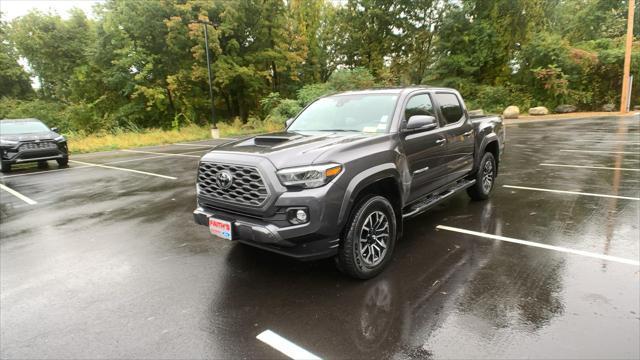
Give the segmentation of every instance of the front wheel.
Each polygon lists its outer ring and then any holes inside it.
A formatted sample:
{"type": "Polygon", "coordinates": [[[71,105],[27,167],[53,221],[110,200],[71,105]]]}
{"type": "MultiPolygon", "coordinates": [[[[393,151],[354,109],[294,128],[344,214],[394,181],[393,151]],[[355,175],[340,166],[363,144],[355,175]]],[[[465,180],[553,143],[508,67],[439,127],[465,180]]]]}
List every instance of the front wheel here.
{"type": "Polygon", "coordinates": [[[68,165],[68,161],[69,161],[68,157],[64,157],[66,158],[58,159],[56,160],[60,168],[61,167],[67,167],[68,165]]]}
{"type": "Polygon", "coordinates": [[[389,200],[382,196],[376,195],[369,195],[360,200],[356,206],[342,243],[337,256],[338,268],[348,275],[360,279],[368,279],[374,277],[386,267],[391,258],[395,246],[397,225],[394,209],[389,200]]]}
{"type": "Polygon", "coordinates": [[[468,195],[474,200],[487,200],[494,186],[497,172],[496,160],[491,152],[486,152],[483,156],[475,176],[476,183],[467,189],[468,195]]]}
{"type": "Polygon", "coordinates": [[[7,173],[11,171],[11,163],[0,160],[0,172],[7,173]]]}

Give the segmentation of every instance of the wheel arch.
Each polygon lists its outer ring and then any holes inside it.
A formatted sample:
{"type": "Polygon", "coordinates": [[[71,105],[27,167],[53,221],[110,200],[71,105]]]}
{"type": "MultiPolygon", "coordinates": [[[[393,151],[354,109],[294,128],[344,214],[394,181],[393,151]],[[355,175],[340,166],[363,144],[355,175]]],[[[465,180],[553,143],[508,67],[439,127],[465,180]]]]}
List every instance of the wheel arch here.
{"type": "Polygon", "coordinates": [[[402,194],[400,178],[397,170],[393,164],[382,164],[366,170],[353,178],[348,187],[343,200],[338,219],[341,228],[344,228],[352,214],[354,207],[362,197],[371,194],[380,195],[386,197],[392,205],[395,211],[397,227],[400,235],[402,227],[402,194]]]}

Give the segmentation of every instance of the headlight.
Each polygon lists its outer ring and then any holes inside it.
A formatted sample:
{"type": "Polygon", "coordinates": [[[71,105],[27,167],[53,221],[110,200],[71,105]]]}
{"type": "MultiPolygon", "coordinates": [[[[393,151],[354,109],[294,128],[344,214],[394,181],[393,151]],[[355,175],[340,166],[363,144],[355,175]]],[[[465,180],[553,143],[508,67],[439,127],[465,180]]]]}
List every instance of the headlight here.
{"type": "Polygon", "coordinates": [[[61,136],[56,137],[54,140],[54,141],[59,142],[61,142],[66,141],[65,137],[61,135],[61,136]]]}
{"type": "Polygon", "coordinates": [[[14,145],[18,143],[18,141],[8,140],[0,139],[0,145],[14,145]]]}
{"type": "Polygon", "coordinates": [[[340,174],[343,168],[341,164],[330,163],[332,164],[328,164],[300,167],[284,169],[277,172],[278,177],[281,183],[285,186],[296,186],[304,188],[314,188],[322,186],[328,183],[338,175],[340,174]]]}

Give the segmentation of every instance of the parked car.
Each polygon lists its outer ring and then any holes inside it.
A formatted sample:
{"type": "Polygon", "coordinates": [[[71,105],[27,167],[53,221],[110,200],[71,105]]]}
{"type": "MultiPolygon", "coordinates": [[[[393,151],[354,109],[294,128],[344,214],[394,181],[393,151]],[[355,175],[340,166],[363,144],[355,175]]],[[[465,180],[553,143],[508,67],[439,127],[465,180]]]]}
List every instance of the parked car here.
{"type": "Polygon", "coordinates": [[[461,96],[455,89],[413,87],[409,88],[348,92],[321,98],[309,105],[294,119],[289,120],[283,132],[256,136],[220,145],[202,157],[197,176],[197,208],[194,213],[196,223],[208,226],[213,235],[304,260],[333,257],[342,271],[356,278],[368,279],[382,271],[391,258],[397,239],[401,237],[403,219],[418,215],[440,202],[465,190],[473,200],[488,199],[494,185],[505,143],[505,134],[500,116],[470,117],[461,96]]]}
{"type": "Polygon", "coordinates": [[[4,119],[0,121],[0,171],[7,172],[11,171],[12,164],[16,164],[30,162],[37,162],[39,166],[44,166],[48,160],[56,160],[59,166],[67,166],[68,162],[68,153],[67,142],[64,136],[57,133],[58,129],[54,127],[50,129],[41,121],[37,119],[4,119]]]}

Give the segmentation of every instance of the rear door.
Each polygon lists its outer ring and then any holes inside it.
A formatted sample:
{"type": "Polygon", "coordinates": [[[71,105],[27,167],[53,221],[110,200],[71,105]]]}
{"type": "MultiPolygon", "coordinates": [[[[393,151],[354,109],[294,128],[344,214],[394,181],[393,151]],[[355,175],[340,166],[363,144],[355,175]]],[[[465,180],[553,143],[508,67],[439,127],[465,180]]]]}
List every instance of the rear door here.
{"type": "Polygon", "coordinates": [[[473,157],[475,137],[474,131],[474,127],[468,115],[458,94],[452,92],[442,91],[434,92],[434,99],[437,109],[441,128],[446,140],[445,156],[443,160],[447,175],[447,181],[452,181],[465,176],[473,169],[473,157]]]}
{"type": "Polygon", "coordinates": [[[404,105],[402,128],[401,133],[411,179],[410,193],[408,199],[409,203],[432,191],[443,184],[447,173],[443,165],[446,148],[446,138],[439,127],[428,131],[419,129],[406,130],[406,122],[412,115],[427,115],[437,117],[430,94],[424,92],[411,95],[404,105]]]}

